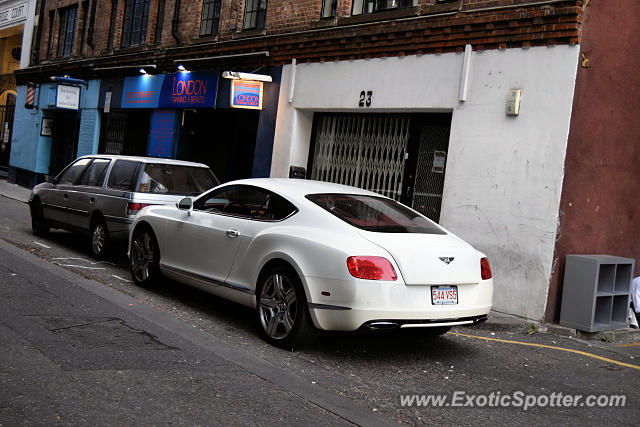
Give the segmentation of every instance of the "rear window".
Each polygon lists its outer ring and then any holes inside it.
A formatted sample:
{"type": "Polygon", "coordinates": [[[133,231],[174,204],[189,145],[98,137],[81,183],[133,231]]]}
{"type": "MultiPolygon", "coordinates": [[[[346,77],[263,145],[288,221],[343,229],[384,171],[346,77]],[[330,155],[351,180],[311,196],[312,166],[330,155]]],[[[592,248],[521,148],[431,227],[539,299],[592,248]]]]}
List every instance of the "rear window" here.
{"type": "Polygon", "coordinates": [[[393,200],[376,196],[345,194],[309,194],[306,198],[346,222],[360,229],[368,231],[390,233],[447,234],[429,220],[405,206],[393,200]]]}
{"type": "Polygon", "coordinates": [[[116,160],[111,170],[108,182],[108,187],[110,188],[130,191],[133,189],[133,185],[139,163],[135,161],[123,160],[116,160]]]}
{"type": "Polygon", "coordinates": [[[144,165],[143,170],[136,191],[143,193],[183,195],[197,195],[219,184],[217,179],[210,169],[203,167],[185,166],[181,165],[148,163],[144,165]]]}

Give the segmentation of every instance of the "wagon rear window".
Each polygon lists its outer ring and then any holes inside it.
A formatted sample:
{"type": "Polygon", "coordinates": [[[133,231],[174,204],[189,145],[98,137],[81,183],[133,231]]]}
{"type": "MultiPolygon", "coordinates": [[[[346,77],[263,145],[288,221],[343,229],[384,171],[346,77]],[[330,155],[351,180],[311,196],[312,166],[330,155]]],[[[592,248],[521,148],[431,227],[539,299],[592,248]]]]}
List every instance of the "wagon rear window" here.
{"type": "Polygon", "coordinates": [[[201,167],[167,164],[157,164],[149,163],[144,165],[138,186],[137,191],[144,193],[183,195],[197,195],[219,184],[219,182],[209,168],[201,167]]]}
{"type": "Polygon", "coordinates": [[[433,222],[394,200],[373,196],[345,194],[309,194],[306,198],[346,222],[360,229],[376,232],[397,233],[446,234],[433,222]]]}

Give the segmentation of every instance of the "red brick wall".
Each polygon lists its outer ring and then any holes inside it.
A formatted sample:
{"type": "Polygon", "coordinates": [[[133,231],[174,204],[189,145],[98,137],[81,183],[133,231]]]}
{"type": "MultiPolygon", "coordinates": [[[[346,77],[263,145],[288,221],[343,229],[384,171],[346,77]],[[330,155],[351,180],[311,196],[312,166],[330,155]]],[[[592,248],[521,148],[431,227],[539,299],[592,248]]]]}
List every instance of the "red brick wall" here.
{"type": "MultiPolygon", "coordinates": [[[[246,52],[269,51],[271,56],[257,65],[277,65],[290,62],[293,57],[301,61],[322,61],[459,51],[469,42],[475,50],[575,43],[579,41],[583,0],[468,0],[439,3],[434,0],[420,0],[417,7],[364,15],[351,16],[352,0],[338,0],[336,19],[320,19],[322,0],[269,0],[265,29],[242,30],[245,0],[222,0],[219,34],[215,37],[199,37],[199,31],[203,0],[182,0],[178,28],[179,45],[171,33],[176,0],[165,0],[161,40],[156,41],[156,23],[159,0],[151,0],[145,45],[120,49],[125,0],[119,0],[114,35],[113,51],[107,49],[112,0],[98,0],[94,33],[94,48],[84,47],[81,54],[86,57],[98,57],[102,66],[123,65],[123,61],[157,63],[160,71],[173,71],[173,59],[240,54],[246,52]]],[[[46,73],[46,53],[48,29],[48,11],[75,3],[79,0],[47,0],[40,47],[40,57],[43,63],[42,78],[46,73]]],[[[55,49],[53,62],[65,62],[67,68],[90,77],[91,69],[85,69],[66,58],[55,60],[55,49]]],[[[33,70],[23,70],[16,75],[19,80],[33,70]]],[[[78,30],[82,29],[79,10],[78,30]]],[[[57,27],[52,35],[57,38],[57,27]]]]}
{"type": "Polygon", "coordinates": [[[548,321],[558,320],[561,300],[566,254],[607,254],[635,259],[635,277],[640,274],[640,86],[637,82],[640,68],[640,38],[637,33],[640,14],[640,0],[618,0],[614,8],[608,0],[591,0],[585,11],[585,26],[581,44],[581,57],[578,69],[567,151],[554,268],[549,291],[546,317],[548,321]]]}

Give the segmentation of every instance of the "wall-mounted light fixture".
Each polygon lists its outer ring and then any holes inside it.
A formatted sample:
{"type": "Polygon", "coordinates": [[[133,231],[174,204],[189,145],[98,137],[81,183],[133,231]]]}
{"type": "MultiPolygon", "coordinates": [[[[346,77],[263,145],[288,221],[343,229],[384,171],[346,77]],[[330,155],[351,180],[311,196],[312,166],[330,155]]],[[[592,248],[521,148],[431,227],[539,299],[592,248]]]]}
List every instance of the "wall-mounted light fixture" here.
{"type": "Polygon", "coordinates": [[[181,72],[189,72],[189,70],[187,70],[184,66],[180,64],[180,65],[177,66],[177,69],[181,72]]]}
{"type": "Polygon", "coordinates": [[[144,75],[148,74],[144,68],[141,68],[140,67],[139,72],[144,75]]]}
{"type": "Polygon", "coordinates": [[[224,78],[236,80],[246,80],[266,82],[272,82],[272,77],[269,75],[259,74],[247,73],[232,71],[224,71],[221,76],[224,78]]]}

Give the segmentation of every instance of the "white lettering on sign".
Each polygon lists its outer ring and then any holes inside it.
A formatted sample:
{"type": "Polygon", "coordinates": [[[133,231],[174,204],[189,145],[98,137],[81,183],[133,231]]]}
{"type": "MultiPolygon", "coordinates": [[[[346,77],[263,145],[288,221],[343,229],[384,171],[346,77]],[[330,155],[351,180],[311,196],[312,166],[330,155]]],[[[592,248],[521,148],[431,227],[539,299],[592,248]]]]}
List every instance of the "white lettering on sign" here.
{"type": "Polygon", "coordinates": [[[80,87],[62,85],[58,85],[57,90],[56,107],[66,109],[79,110],[80,92],[80,87]]]}
{"type": "Polygon", "coordinates": [[[25,2],[15,6],[2,9],[0,9],[0,25],[2,25],[16,21],[26,19],[27,11],[27,3],[25,2]]]}

